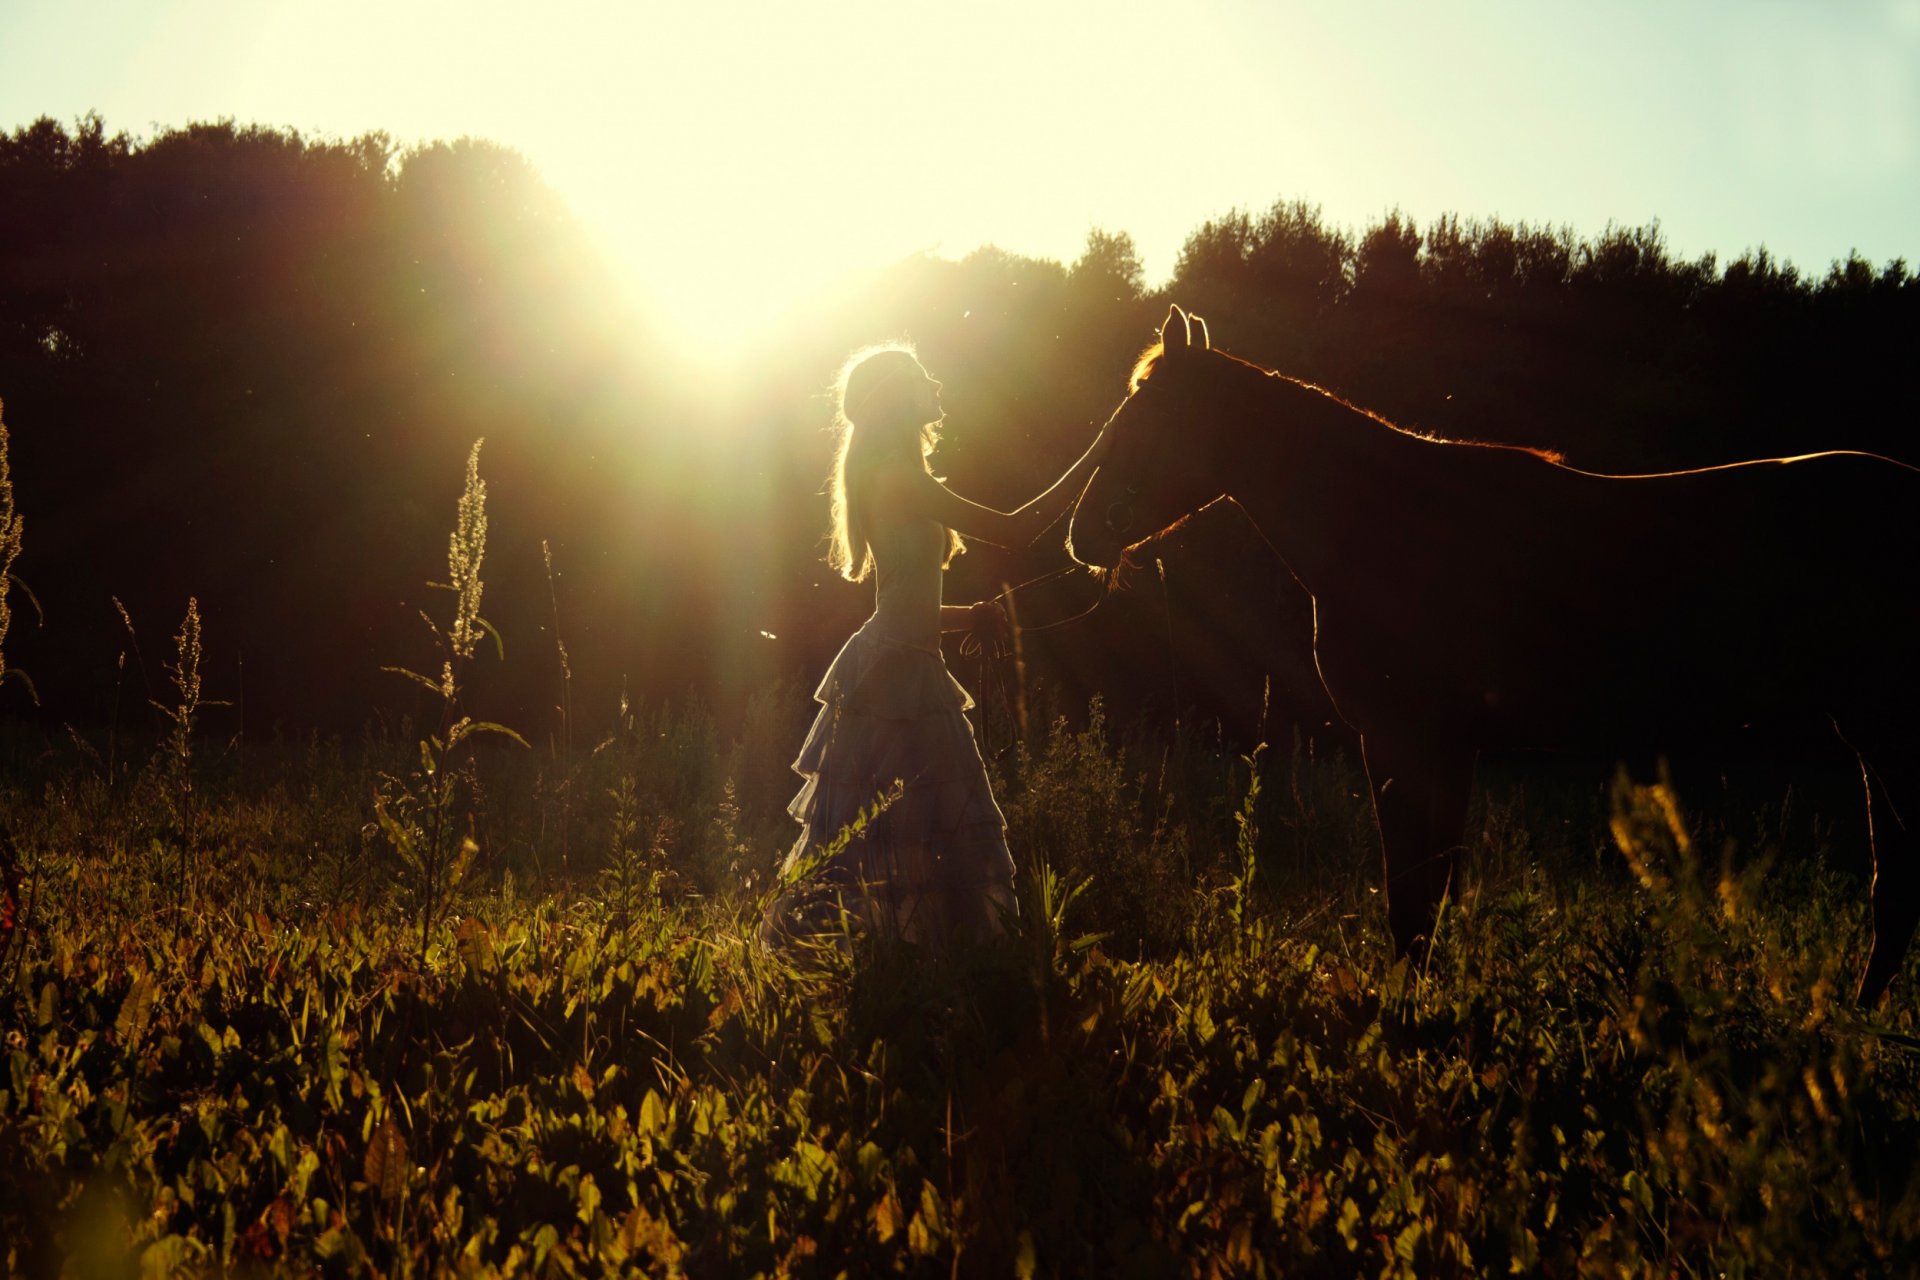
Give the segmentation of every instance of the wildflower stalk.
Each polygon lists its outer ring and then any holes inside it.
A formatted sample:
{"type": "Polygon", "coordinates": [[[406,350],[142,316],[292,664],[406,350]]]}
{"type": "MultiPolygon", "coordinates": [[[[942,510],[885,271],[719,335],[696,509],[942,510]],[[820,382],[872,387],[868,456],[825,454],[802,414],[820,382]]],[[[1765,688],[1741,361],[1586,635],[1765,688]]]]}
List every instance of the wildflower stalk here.
{"type": "Polygon", "coordinates": [[[9,666],[5,661],[4,644],[11,625],[11,591],[18,587],[38,610],[38,602],[13,572],[13,566],[21,549],[24,519],[15,509],[10,471],[9,450],[10,441],[4,419],[4,404],[0,402],[0,684],[9,678],[23,683],[35,704],[39,702],[37,691],[25,673],[9,666]]]}
{"type": "Polygon", "coordinates": [[[1258,825],[1257,816],[1261,784],[1259,757],[1266,747],[1263,742],[1241,760],[1248,767],[1249,783],[1240,807],[1235,814],[1235,847],[1238,863],[1237,871],[1231,885],[1231,916],[1237,935],[1244,937],[1249,913],[1250,900],[1257,874],[1258,825]]]}
{"type": "Polygon", "coordinates": [[[201,623],[196,598],[190,597],[181,629],[176,638],[176,657],[166,668],[177,692],[174,706],[152,703],[170,723],[164,746],[164,759],[168,793],[173,809],[178,848],[176,908],[182,911],[192,890],[196,836],[196,816],[192,763],[192,737],[195,721],[204,704],[200,666],[202,654],[201,623]]]}
{"type": "Polygon", "coordinates": [[[438,679],[402,667],[383,668],[416,682],[441,701],[439,728],[418,743],[419,766],[403,778],[383,774],[374,796],[376,823],[410,875],[417,920],[420,963],[425,964],[433,930],[478,850],[468,813],[468,832],[456,834],[459,811],[473,796],[474,784],[471,738],[493,732],[526,746],[524,738],[504,725],[472,719],[460,711],[461,673],[475,657],[481,635],[491,635],[501,657],[505,652],[499,636],[480,614],[486,532],[485,485],[477,470],[482,440],[477,440],[470,451],[448,552],[449,582],[427,585],[449,591],[455,599],[452,617],[444,629],[423,610],[421,614],[442,655],[438,679]]]}

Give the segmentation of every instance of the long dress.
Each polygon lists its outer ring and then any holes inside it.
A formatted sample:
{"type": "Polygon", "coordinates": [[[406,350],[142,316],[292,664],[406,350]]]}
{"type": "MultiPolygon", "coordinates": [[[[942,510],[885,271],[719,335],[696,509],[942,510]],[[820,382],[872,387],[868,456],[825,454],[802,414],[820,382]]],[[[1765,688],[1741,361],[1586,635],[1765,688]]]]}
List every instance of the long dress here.
{"type": "Polygon", "coordinates": [[[1005,838],[1005,825],[965,712],[974,702],[946,668],[938,640],[946,530],[932,519],[913,518],[885,523],[870,538],[876,566],[876,610],[843,646],[814,693],[819,711],[792,767],[804,781],[788,810],[803,827],[782,868],[787,879],[821,858],[865,814],[868,821],[774,904],[768,923],[768,936],[814,931],[846,909],[856,926],[926,944],[997,933],[1014,913],[1013,862],[1005,838]]]}

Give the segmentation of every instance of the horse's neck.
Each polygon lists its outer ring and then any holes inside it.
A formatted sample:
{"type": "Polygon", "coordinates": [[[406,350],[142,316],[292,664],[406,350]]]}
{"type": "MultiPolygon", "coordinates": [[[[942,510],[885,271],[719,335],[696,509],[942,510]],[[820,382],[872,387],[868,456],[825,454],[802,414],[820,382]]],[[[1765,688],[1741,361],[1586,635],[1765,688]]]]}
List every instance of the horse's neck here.
{"type": "Polygon", "coordinates": [[[1274,374],[1261,383],[1247,386],[1245,408],[1220,461],[1231,485],[1228,492],[1309,591],[1330,580],[1365,529],[1392,514],[1375,509],[1386,487],[1378,481],[1401,460],[1402,445],[1419,444],[1312,386],[1274,374]]]}

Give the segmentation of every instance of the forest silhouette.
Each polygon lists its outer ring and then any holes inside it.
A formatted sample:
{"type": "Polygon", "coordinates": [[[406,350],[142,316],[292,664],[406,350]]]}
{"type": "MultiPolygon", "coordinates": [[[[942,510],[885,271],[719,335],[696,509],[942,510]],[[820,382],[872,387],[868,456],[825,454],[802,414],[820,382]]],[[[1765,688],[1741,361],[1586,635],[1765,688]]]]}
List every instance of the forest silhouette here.
{"type": "MultiPolygon", "coordinates": [[[[1240,356],[1322,385],[1409,428],[1551,449],[1594,471],[1645,471],[1847,447],[1918,462],[1910,371],[1920,365],[1920,283],[1903,260],[1877,267],[1853,254],[1812,275],[1756,249],[1733,261],[1676,259],[1655,226],[1574,231],[1450,215],[1421,227],[1397,212],[1351,234],[1301,200],[1214,218],[1191,233],[1165,286],[1150,289],[1129,236],[1096,229],[1071,265],[985,247],[957,261],[926,254],[902,261],[725,375],[681,368],[670,355],[673,316],[639,312],[531,164],[510,149],[471,138],[404,149],[382,133],[338,141],[230,122],[187,125],[137,141],[90,115],[69,127],[45,117],[0,139],[0,377],[27,540],[16,571],[37,595],[45,621],[17,615],[8,658],[33,676],[48,725],[102,723],[146,696],[137,685],[192,595],[204,616],[208,693],[233,705],[210,713],[249,733],[355,728],[374,705],[405,710],[412,695],[380,667],[420,659],[431,641],[420,625],[469,447],[483,436],[492,521],[487,609],[508,656],[476,674],[478,711],[543,736],[558,696],[563,639],[579,715],[611,714],[620,694],[730,701],[776,677],[808,678],[871,606],[866,590],[836,581],[823,563],[826,377],[850,348],[907,335],[947,390],[948,426],[936,466],[963,494],[1011,505],[1055,476],[1124,393],[1126,373],[1172,299],[1208,315],[1240,356]]],[[[1027,661],[1043,687],[1247,722],[1270,679],[1280,717],[1324,719],[1305,641],[1303,598],[1228,511],[1184,528],[1131,590],[1069,624],[1033,633],[1027,661]],[[1249,618],[1303,641],[1276,659],[1250,636],[1249,618]]],[[[980,547],[954,564],[948,598],[974,599],[1066,566],[1059,535],[1020,555],[980,547]]],[[[1071,573],[1017,597],[1018,615],[1036,628],[1087,610],[1097,586],[1071,573]]]]}

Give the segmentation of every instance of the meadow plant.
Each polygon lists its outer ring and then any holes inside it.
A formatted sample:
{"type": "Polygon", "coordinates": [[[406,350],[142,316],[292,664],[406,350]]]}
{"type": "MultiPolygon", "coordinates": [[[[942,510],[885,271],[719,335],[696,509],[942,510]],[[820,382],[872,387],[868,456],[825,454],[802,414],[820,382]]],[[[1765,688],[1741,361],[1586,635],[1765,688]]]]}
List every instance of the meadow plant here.
{"type": "Polygon", "coordinates": [[[658,905],[666,870],[668,842],[673,828],[672,819],[659,815],[649,823],[643,810],[633,777],[622,777],[609,794],[614,806],[611,822],[611,838],[607,862],[600,874],[601,893],[618,921],[631,921],[645,908],[658,905]]]}
{"type": "MultiPolygon", "coordinates": [[[[116,782],[117,751],[120,722],[120,701],[125,675],[128,649],[122,649],[117,656],[114,689],[109,722],[106,768],[110,791],[116,782]]],[[[134,624],[124,604],[116,595],[111,598],[121,622],[150,703],[154,701],[153,691],[139,646],[134,624]]]]}
{"type": "MultiPolygon", "coordinates": [[[[1913,965],[1884,1010],[1854,1011],[1842,980],[1863,928],[1859,892],[1784,848],[1777,860],[1714,856],[1668,790],[1626,788],[1572,852],[1500,827],[1510,808],[1486,806],[1508,870],[1487,881],[1482,836],[1463,867],[1470,885],[1426,972],[1391,960],[1375,896],[1288,873],[1270,854],[1295,806],[1279,761],[1263,755],[1254,801],[1245,760],[1188,738],[1160,766],[1103,739],[1066,745],[1034,793],[1061,806],[1042,860],[1024,846],[1021,913],[1011,942],[934,954],[859,923],[828,881],[811,883],[812,943],[761,946],[754,896],[665,895],[624,915],[547,895],[471,895],[428,983],[396,961],[419,937],[405,912],[298,910],[264,895],[235,911],[210,873],[191,959],[155,913],[100,912],[82,880],[102,855],[56,774],[19,838],[74,852],[0,1002],[0,1273],[89,1274],[954,1274],[1423,1276],[1908,1275],[1920,1244],[1920,1072],[1914,1065],[1913,965]],[[1213,780],[1181,803],[1214,883],[1166,882],[1182,913],[1214,912],[1222,927],[1137,960],[1089,935],[1093,882],[1128,853],[1096,804],[1126,805],[1127,839],[1154,838],[1140,777],[1213,780]],[[1229,938],[1231,880],[1247,867],[1234,814],[1251,812],[1260,890],[1229,938]]],[[[688,867],[726,795],[719,761],[683,758],[735,729],[707,715],[660,710],[592,761],[595,854],[620,830],[645,871],[660,817],[677,820],[672,861],[688,867]]],[[[297,851],[329,795],[358,812],[350,794],[392,744],[379,741],[357,762],[289,751],[284,766],[327,775],[304,807],[299,786],[248,798],[222,791],[210,757],[197,789],[209,842],[297,851]]],[[[1315,830],[1351,831],[1335,779],[1302,776],[1315,830]]],[[[493,788],[524,793],[537,762],[505,751],[477,762],[493,788]]],[[[1336,867],[1378,858],[1362,835],[1302,855],[1336,867]]],[[[834,842],[766,892],[801,889],[845,846],[834,842]]],[[[146,774],[132,803],[164,808],[158,781],[146,774]]]]}
{"type": "Polygon", "coordinates": [[[1038,751],[1022,742],[1015,757],[1015,784],[1001,789],[1010,845],[1019,859],[1043,859],[1064,883],[1076,887],[1086,925],[1126,952],[1160,952],[1174,947],[1187,932],[1190,880],[1184,828],[1164,821],[1158,794],[1149,800],[1150,783],[1109,741],[1104,710],[1097,697],[1090,706],[1085,729],[1074,730],[1063,716],[1052,723],[1038,751]]]}
{"type": "Polygon", "coordinates": [[[11,626],[12,617],[10,597],[16,587],[32,600],[31,593],[12,570],[21,549],[24,519],[15,508],[9,456],[9,438],[4,418],[4,404],[0,402],[0,684],[10,679],[25,685],[29,695],[37,705],[38,696],[29,677],[23,672],[9,666],[5,659],[4,645],[11,626]]]}
{"type": "Polygon", "coordinates": [[[502,658],[505,652],[498,635],[479,613],[486,534],[485,485],[479,476],[478,461],[483,440],[477,440],[470,451],[448,554],[449,582],[430,585],[454,595],[453,613],[444,629],[422,609],[421,614],[441,654],[441,671],[436,679],[404,667],[383,668],[411,680],[439,700],[439,727],[418,742],[418,765],[404,775],[382,774],[374,795],[375,822],[399,859],[409,881],[421,964],[426,964],[433,931],[479,848],[472,832],[472,806],[478,781],[471,746],[477,737],[498,734],[526,746],[520,735],[503,725],[474,719],[461,711],[461,673],[474,658],[482,635],[491,635],[502,658]],[[459,830],[464,815],[468,830],[459,830]]]}
{"type": "Polygon", "coordinates": [[[357,766],[349,763],[338,739],[322,739],[316,732],[305,746],[298,769],[303,786],[297,794],[295,828],[310,887],[315,900],[337,907],[365,900],[372,861],[369,848],[378,837],[378,824],[363,823],[360,806],[374,772],[364,753],[357,766]]]}
{"type": "Polygon", "coordinates": [[[160,757],[160,771],[170,808],[172,834],[177,845],[175,896],[177,910],[183,910],[194,889],[199,816],[194,788],[193,737],[196,722],[203,707],[210,704],[204,699],[200,666],[202,658],[201,622],[196,599],[191,596],[176,641],[176,656],[166,669],[177,693],[173,704],[152,703],[168,723],[160,757]]]}
{"type": "Polygon", "coordinates": [[[31,908],[23,881],[22,860],[10,832],[0,827],[0,992],[11,988],[17,975],[16,939],[23,939],[31,916],[31,908]]]}
{"type": "Polygon", "coordinates": [[[1880,1090],[1913,1080],[1916,1041],[1884,1017],[1853,1005],[1848,957],[1860,955],[1865,941],[1858,911],[1835,913],[1836,889],[1803,866],[1793,897],[1768,903],[1773,858],[1741,859],[1730,842],[1715,859],[1703,855],[1664,769],[1658,782],[1639,786],[1622,772],[1614,784],[1611,833],[1644,896],[1644,946],[1604,973],[1611,1015],[1594,1047],[1649,1064],[1639,1125],[1648,1136],[1644,1163],[1620,1182],[1642,1249],[1656,1256],[1695,1251],[1734,1261],[1753,1274],[1783,1273],[1806,1250],[1810,1225],[1847,1241],[1830,1259],[1835,1274],[1879,1271],[1891,1262],[1890,1238],[1920,1224],[1920,1185],[1909,1166],[1913,1149],[1896,1147],[1880,1090]],[[1752,1205],[1766,1209],[1735,1229],[1726,1224],[1752,1205]]]}
{"type": "Polygon", "coordinates": [[[632,785],[631,813],[639,815],[642,840],[651,827],[650,815],[671,817],[673,836],[661,883],[663,888],[674,883],[709,897],[739,888],[725,868],[740,858],[732,847],[742,841],[738,805],[726,814],[729,754],[713,714],[699,702],[648,707],[633,702],[622,692],[616,726],[595,747],[582,774],[592,785],[582,791],[583,802],[577,812],[594,848],[610,851],[616,846],[615,826],[622,787],[632,785]]]}
{"type": "Polygon", "coordinates": [[[1240,806],[1234,816],[1237,863],[1230,887],[1231,919],[1237,934],[1243,937],[1250,917],[1251,901],[1259,869],[1258,853],[1259,841],[1258,813],[1261,790],[1260,756],[1266,750],[1263,742],[1241,760],[1248,772],[1247,787],[1240,806]]]}
{"type": "Polygon", "coordinates": [[[702,878],[705,883],[717,886],[730,886],[741,883],[751,874],[750,864],[753,847],[742,833],[742,816],[736,781],[730,775],[722,781],[721,792],[708,823],[707,836],[703,846],[702,878]]]}
{"type": "MultiPolygon", "coordinates": [[[[791,766],[794,751],[818,707],[804,687],[782,679],[750,694],[746,701],[743,718],[726,757],[725,776],[735,781],[741,826],[747,840],[759,848],[784,852],[795,826],[787,808],[798,782],[791,766]]],[[[763,880],[771,865],[755,864],[747,874],[763,880]]]]}
{"type": "MultiPolygon", "coordinates": [[[[5,661],[4,645],[11,623],[10,593],[17,582],[12,567],[20,551],[24,520],[15,509],[9,459],[9,438],[4,419],[4,405],[0,403],[0,684],[10,677],[24,684],[36,703],[38,699],[30,679],[23,673],[9,667],[5,661]]],[[[9,833],[0,826],[0,964],[4,962],[24,913],[20,861],[9,833]]]]}
{"type": "Polygon", "coordinates": [[[566,874],[571,865],[571,835],[574,793],[578,780],[573,755],[572,673],[569,654],[561,631],[555,571],[550,543],[543,538],[541,548],[549,591],[555,643],[560,677],[559,700],[555,708],[559,717],[558,733],[550,740],[550,756],[556,767],[558,782],[549,782],[543,791],[557,804],[561,873],[566,874]]]}

